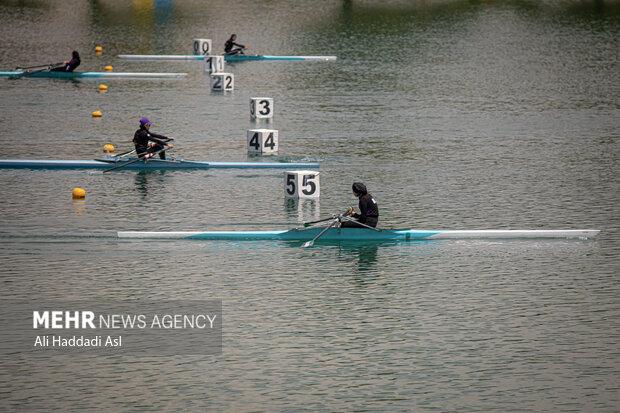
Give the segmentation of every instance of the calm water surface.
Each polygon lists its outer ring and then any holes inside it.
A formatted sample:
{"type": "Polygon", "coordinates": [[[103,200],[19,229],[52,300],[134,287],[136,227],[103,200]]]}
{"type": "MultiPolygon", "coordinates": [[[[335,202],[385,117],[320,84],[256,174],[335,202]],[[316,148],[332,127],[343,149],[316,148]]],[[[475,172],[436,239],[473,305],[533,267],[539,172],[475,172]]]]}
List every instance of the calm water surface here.
{"type": "Polygon", "coordinates": [[[1,410],[304,411],[449,411],[614,412],[620,404],[620,294],[619,64],[620,3],[616,1],[397,2],[347,1],[257,3],[213,1],[58,2],[53,1],[0,1],[1,68],[63,60],[76,47],[83,55],[81,70],[98,70],[111,63],[117,71],[188,72],[186,80],[109,80],[109,93],[97,94],[97,80],[0,79],[0,140],[5,158],[92,159],[108,141],[128,149],[140,115],[155,121],[154,131],[176,137],[176,156],[200,160],[245,160],[245,130],[251,127],[247,100],[252,96],[273,96],[282,149],[277,159],[321,162],[321,201],[295,203],[284,200],[282,171],[214,171],[94,174],[84,171],[0,170],[0,280],[4,299],[224,299],[224,351],[218,356],[120,357],[14,354],[1,357],[0,402],[1,410]],[[273,229],[334,213],[355,202],[349,190],[352,180],[363,180],[380,202],[382,226],[462,229],[507,228],[594,228],[604,230],[595,241],[459,241],[380,245],[329,245],[307,250],[275,242],[120,242],[113,237],[116,230],[273,229]],[[120,53],[188,54],[193,37],[210,37],[219,49],[231,31],[256,54],[338,55],[337,62],[228,64],[235,77],[234,93],[212,94],[199,62],[127,62],[114,57],[120,53]],[[76,185],[88,189],[86,202],[71,202],[70,191],[76,185]],[[100,42],[106,50],[99,58],[91,51],[100,42]],[[96,108],[104,111],[101,120],[89,117],[96,108]]]}

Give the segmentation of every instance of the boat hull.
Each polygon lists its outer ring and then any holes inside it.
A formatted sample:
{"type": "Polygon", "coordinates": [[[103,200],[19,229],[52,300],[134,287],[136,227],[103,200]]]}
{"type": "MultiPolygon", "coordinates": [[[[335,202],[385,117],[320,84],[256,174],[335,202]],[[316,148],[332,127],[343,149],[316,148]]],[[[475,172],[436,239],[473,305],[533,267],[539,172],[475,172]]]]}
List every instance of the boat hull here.
{"type": "Polygon", "coordinates": [[[227,62],[255,61],[333,61],[337,60],[337,56],[286,56],[264,55],[253,55],[237,54],[235,55],[225,55],[224,57],[227,62]]]}
{"type": "Polygon", "coordinates": [[[131,78],[146,79],[150,78],[154,79],[163,78],[179,78],[187,76],[187,73],[158,73],[136,72],[63,72],[45,71],[28,73],[23,71],[0,71],[0,77],[8,77],[19,78],[23,77],[42,78],[56,78],[63,79],[104,78],[108,79],[121,78],[131,78]]]}
{"type": "MultiPolygon", "coordinates": [[[[333,61],[337,60],[337,56],[288,56],[266,55],[252,55],[238,54],[236,55],[224,55],[225,61],[230,62],[255,61],[333,61]]],[[[118,55],[118,58],[125,60],[154,61],[174,61],[178,60],[183,61],[203,61],[205,57],[204,55],[118,55]]]]}
{"type": "MultiPolygon", "coordinates": [[[[408,241],[446,239],[526,239],[549,238],[592,238],[598,234],[599,230],[434,230],[412,229],[386,229],[377,231],[363,228],[330,228],[320,237],[320,241],[357,242],[408,241]]],[[[175,239],[198,240],[231,240],[235,241],[254,240],[308,241],[314,239],[324,228],[297,229],[278,231],[181,231],[160,232],[144,231],[122,231],[117,233],[118,238],[149,239],[175,239]]]]}
{"type": "Polygon", "coordinates": [[[0,160],[0,169],[110,169],[118,166],[118,171],[127,170],[166,170],[189,169],[309,169],[319,168],[319,163],[272,162],[213,162],[170,160],[154,160],[135,162],[125,166],[121,166],[131,161],[120,161],[122,162],[99,160],[0,160]]]}

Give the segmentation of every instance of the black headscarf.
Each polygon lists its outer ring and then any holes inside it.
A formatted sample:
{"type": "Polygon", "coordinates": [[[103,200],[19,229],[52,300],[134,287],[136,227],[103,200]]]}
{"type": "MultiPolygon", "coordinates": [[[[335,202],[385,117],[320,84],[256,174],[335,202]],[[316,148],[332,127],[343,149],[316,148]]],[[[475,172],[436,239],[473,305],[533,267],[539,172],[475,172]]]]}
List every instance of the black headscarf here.
{"type": "Polygon", "coordinates": [[[353,192],[361,196],[367,194],[368,191],[367,190],[366,186],[362,183],[358,182],[354,182],[352,186],[352,188],[353,192]]]}

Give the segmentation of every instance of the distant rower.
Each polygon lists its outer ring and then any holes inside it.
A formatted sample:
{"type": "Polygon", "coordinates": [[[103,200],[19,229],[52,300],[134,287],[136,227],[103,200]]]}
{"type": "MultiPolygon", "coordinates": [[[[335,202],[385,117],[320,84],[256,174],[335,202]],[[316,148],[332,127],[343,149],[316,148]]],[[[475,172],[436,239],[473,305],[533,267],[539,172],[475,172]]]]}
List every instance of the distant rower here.
{"type": "Polygon", "coordinates": [[[237,43],[235,43],[237,36],[236,34],[232,34],[225,44],[224,50],[227,55],[243,54],[243,50],[245,49],[245,46],[237,43]]]}
{"type": "Polygon", "coordinates": [[[352,186],[353,193],[359,200],[359,206],[360,212],[359,214],[354,212],[353,208],[350,208],[346,215],[350,216],[356,219],[356,221],[344,221],[341,223],[341,227],[363,227],[360,223],[373,228],[377,226],[379,215],[378,204],[371,194],[369,194],[366,187],[363,183],[355,182],[352,186]]]}
{"type": "Polygon", "coordinates": [[[142,117],[140,120],[140,127],[134,134],[133,142],[135,146],[136,154],[141,158],[149,158],[153,157],[154,153],[159,152],[159,157],[163,160],[166,158],[164,149],[173,147],[167,143],[174,139],[165,136],[156,134],[149,131],[150,127],[152,124],[149,119],[142,117]]]}
{"type": "Polygon", "coordinates": [[[81,62],[79,53],[78,52],[74,50],[72,53],[72,57],[69,61],[65,61],[62,66],[56,67],[52,69],[50,70],[52,71],[67,72],[72,72],[79,66],[81,62]]]}

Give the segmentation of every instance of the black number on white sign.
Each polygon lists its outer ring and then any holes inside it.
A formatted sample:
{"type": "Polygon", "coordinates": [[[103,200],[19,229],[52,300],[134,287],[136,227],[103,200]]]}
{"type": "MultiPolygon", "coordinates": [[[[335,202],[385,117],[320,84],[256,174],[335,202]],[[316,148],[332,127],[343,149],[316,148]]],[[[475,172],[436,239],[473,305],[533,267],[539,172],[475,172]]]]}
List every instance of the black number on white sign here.
{"type": "Polygon", "coordinates": [[[254,148],[255,150],[259,150],[260,146],[259,139],[259,133],[254,133],[254,134],[250,140],[249,145],[250,146],[254,148]]]}
{"type": "Polygon", "coordinates": [[[315,179],[316,175],[304,175],[303,177],[302,188],[303,186],[302,192],[306,195],[311,195],[315,193],[316,189],[316,184],[312,181],[315,179]],[[307,190],[306,187],[310,187],[307,190]]]}
{"type": "Polygon", "coordinates": [[[294,195],[295,193],[296,188],[295,183],[295,175],[293,174],[287,174],[286,190],[289,195],[294,195]]]}
{"type": "Polygon", "coordinates": [[[270,133],[264,143],[264,147],[267,147],[271,149],[272,150],[274,149],[276,145],[274,141],[274,134],[272,133],[270,133]]]}
{"type": "Polygon", "coordinates": [[[270,102],[267,100],[262,100],[258,103],[263,106],[262,107],[259,113],[264,116],[269,115],[271,111],[270,104],[269,106],[270,102]]]}

